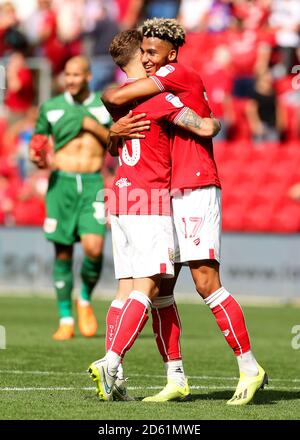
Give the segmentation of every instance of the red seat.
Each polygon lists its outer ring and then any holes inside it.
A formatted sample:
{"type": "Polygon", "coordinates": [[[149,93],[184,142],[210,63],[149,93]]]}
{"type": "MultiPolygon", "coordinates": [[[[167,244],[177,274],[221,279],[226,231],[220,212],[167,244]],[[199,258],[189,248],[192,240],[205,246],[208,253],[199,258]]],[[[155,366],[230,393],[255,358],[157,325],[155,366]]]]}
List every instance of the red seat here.
{"type": "Polygon", "coordinates": [[[254,195],[253,195],[251,207],[255,207],[256,205],[260,205],[264,204],[268,207],[276,207],[282,204],[287,197],[288,189],[287,185],[285,181],[278,181],[274,182],[267,183],[262,185],[257,188],[254,195]]]}
{"type": "Polygon", "coordinates": [[[287,205],[283,207],[275,212],[270,225],[270,231],[272,232],[291,233],[300,231],[300,202],[299,205],[287,205]]]}
{"type": "Polygon", "coordinates": [[[239,203],[235,203],[227,206],[222,210],[222,227],[223,231],[242,231],[243,229],[243,225],[244,211],[239,203]]]}
{"type": "Polygon", "coordinates": [[[265,204],[262,204],[248,210],[245,214],[243,224],[243,230],[250,232],[266,232],[270,231],[272,221],[273,209],[269,209],[271,208],[265,204]]]}
{"type": "Polygon", "coordinates": [[[43,200],[33,197],[26,201],[18,201],[16,205],[14,213],[15,217],[16,225],[29,226],[42,226],[45,216],[45,208],[43,200]]]}

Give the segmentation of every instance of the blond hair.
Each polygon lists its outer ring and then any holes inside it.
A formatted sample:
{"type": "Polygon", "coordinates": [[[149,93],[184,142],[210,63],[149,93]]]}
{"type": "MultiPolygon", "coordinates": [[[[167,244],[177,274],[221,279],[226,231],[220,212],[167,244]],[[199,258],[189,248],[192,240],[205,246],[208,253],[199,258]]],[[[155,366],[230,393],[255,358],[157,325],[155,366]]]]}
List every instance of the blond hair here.
{"type": "Polygon", "coordinates": [[[185,29],[174,19],[156,18],[147,20],[143,23],[142,28],[143,37],[155,37],[160,39],[168,41],[177,49],[185,44],[185,29]]]}

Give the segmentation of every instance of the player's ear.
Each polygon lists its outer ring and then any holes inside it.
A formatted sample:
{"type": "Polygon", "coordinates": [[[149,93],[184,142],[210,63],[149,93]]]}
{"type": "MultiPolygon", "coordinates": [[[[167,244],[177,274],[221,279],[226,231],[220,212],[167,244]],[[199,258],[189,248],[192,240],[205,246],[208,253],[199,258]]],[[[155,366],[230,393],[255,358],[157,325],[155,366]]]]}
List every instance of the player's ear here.
{"type": "Polygon", "coordinates": [[[170,62],[174,62],[176,60],[177,56],[177,51],[175,49],[171,49],[168,54],[168,61],[170,62]]]}

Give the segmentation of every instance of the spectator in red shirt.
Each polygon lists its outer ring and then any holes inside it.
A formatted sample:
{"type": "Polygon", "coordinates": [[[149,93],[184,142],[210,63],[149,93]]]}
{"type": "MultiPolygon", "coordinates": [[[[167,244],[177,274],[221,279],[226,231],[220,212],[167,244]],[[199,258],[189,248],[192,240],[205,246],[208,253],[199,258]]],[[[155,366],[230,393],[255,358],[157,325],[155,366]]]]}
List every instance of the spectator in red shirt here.
{"type": "Polygon", "coordinates": [[[16,188],[11,184],[11,180],[12,168],[7,161],[2,161],[0,168],[0,224],[8,225],[10,226],[14,224],[14,220],[13,211],[15,206],[16,194],[16,188]]]}
{"type": "Polygon", "coordinates": [[[0,57],[14,50],[26,51],[27,47],[27,43],[26,39],[22,33],[18,29],[18,20],[15,8],[13,4],[9,2],[4,2],[6,3],[0,4],[0,57]]]}
{"type": "Polygon", "coordinates": [[[14,121],[24,116],[24,114],[32,105],[34,96],[32,74],[26,63],[25,57],[21,53],[15,52],[10,57],[6,68],[7,88],[4,103],[9,112],[10,121],[14,121]]]}
{"type": "Polygon", "coordinates": [[[38,170],[33,172],[23,184],[19,190],[18,195],[14,209],[14,216],[16,225],[42,226],[45,216],[44,198],[47,190],[49,176],[47,171],[43,170],[38,170]]]}
{"type": "Polygon", "coordinates": [[[68,56],[68,48],[59,39],[57,35],[57,18],[56,13],[52,7],[52,0],[38,0],[38,9],[32,14],[24,25],[24,28],[27,36],[32,45],[36,45],[38,50],[40,47],[42,53],[36,55],[46,56],[51,64],[53,73],[58,74],[63,68],[68,56]]]}

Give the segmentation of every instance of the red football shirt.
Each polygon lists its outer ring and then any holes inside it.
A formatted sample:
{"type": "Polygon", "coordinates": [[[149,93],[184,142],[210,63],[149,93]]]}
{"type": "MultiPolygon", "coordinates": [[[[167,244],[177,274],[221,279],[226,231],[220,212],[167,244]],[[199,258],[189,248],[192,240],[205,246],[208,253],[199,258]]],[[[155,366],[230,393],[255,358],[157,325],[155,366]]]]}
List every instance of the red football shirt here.
{"type": "Polygon", "coordinates": [[[170,197],[169,193],[171,181],[171,158],[169,132],[170,122],[176,122],[176,118],[186,109],[179,99],[171,94],[163,93],[142,102],[134,108],[133,114],[146,113],[146,118],[151,121],[150,132],[145,132],[146,138],[126,141],[121,149],[119,147],[119,155],[120,165],[117,171],[113,186],[114,195],[109,202],[111,214],[136,215],[170,215],[170,197]]]}
{"type": "Polygon", "coordinates": [[[32,106],[33,102],[34,95],[33,86],[33,80],[31,71],[27,67],[23,67],[17,72],[18,78],[21,83],[21,88],[17,91],[13,91],[8,88],[5,98],[5,105],[13,112],[24,112],[28,110],[32,106]]]}
{"type": "MultiPolygon", "coordinates": [[[[179,189],[194,189],[211,185],[220,186],[215,160],[214,160],[212,139],[199,138],[199,137],[177,127],[173,128],[173,136],[171,142],[172,168],[172,173],[171,186],[172,190],[179,189]]],[[[197,72],[178,63],[174,63],[161,67],[152,78],[162,91],[169,91],[177,95],[184,104],[203,117],[211,117],[211,112],[207,100],[205,89],[202,81],[197,72]]]]}

